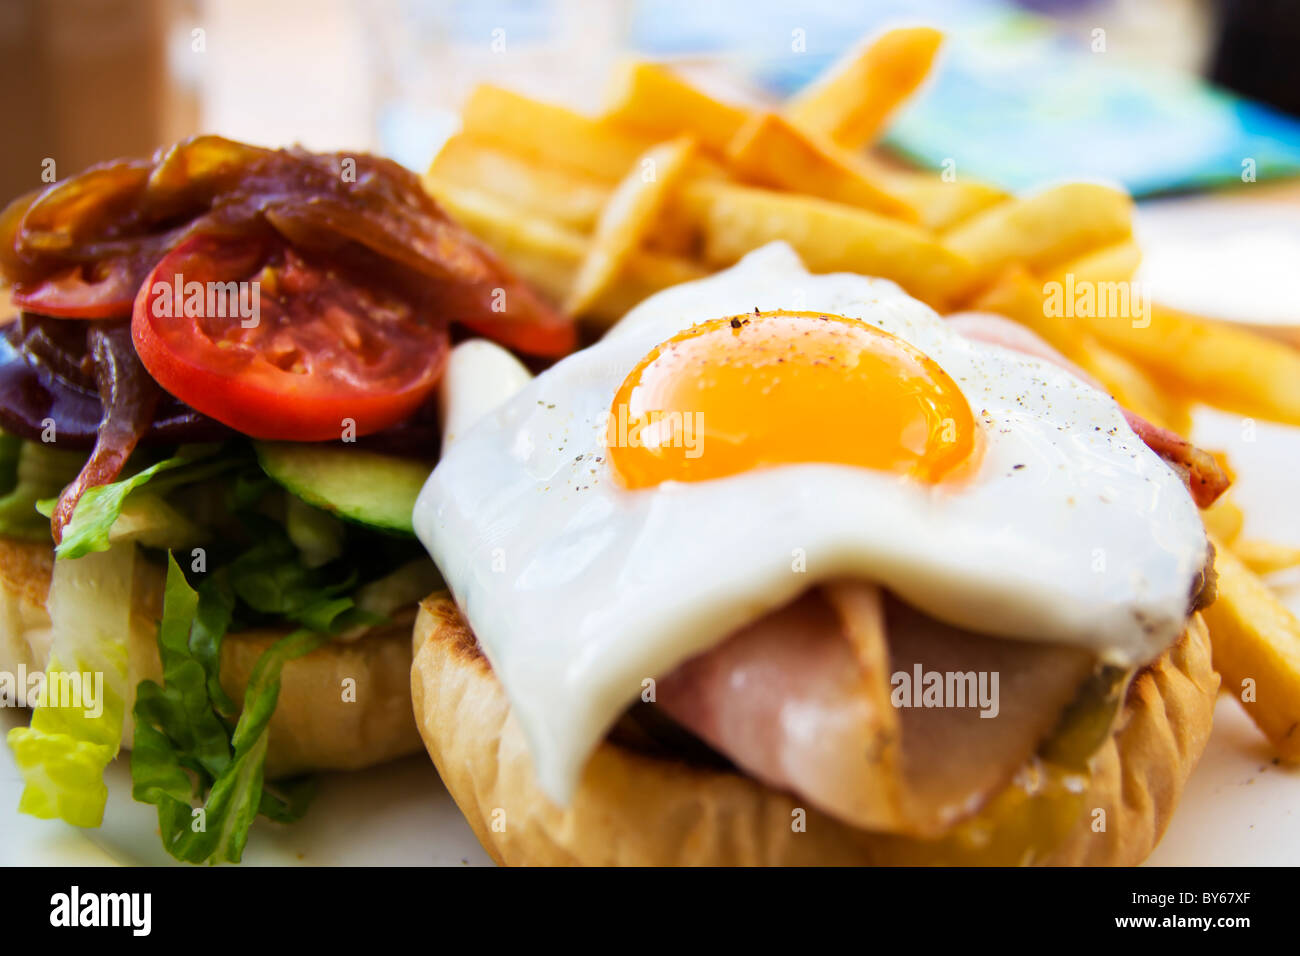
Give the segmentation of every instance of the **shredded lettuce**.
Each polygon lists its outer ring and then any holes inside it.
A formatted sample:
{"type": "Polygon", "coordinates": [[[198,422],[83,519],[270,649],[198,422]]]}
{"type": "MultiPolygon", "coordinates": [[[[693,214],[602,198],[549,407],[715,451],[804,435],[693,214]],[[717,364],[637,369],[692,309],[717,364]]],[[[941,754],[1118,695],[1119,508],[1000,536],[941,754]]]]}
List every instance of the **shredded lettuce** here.
{"type": "MultiPolygon", "coordinates": [[[[56,548],[58,559],[75,559],[90,553],[108,550],[114,539],[113,532],[127,502],[144,486],[149,485],[147,504],[152,510],[163,509],[163,524],[176,512],[162,501],[162,496],[181,485],[200,482],[239,466],[244,461],[236,456],[216,454],[221,446],[189,446],[180,450],[175,456],[157,462],[128,477],[109,484],[90,488],[81,496],[56,548]]],[[[57,499],[47,499],[38,504],[41,514],[51,515],[57,499]]]]}
{"type": "MultiPolygon", "coordinates": [[[[355,608],[350,598],[336,596],[336,587],[310,589],[301,578],[311,573],[299,567],[299,574],[280,575],[280,585],[254,592],[259,604],[303,625],[267,649],[254,667],[237,722],[230,726],[234,706],[220,689],[218,667],[221,640],[230,622],[237,587],[223,575],[206,578],[197,591],[191,587],[173,556],[169,555],[163,614],[157,641],[165,675],[162,686],[147,680],[138,686],[134,714],[136,726],[131,762],[134,799],[157,806],[164,847],[177,859],[194,863],[239,862],[246,844],[249,830],[259,813],[278,822],[291,822],[306,812],[312,786],[304,780],[271,789],[264,778],[268,726],[278,700],[283,665],[316,649],[342,630],[375,622],[375,616],[355,608]]],[[[231,580],[238,581],[264,568],[289,543],[282,532],[255,546],[230,566],[231,580]]]]}
{"type": "Polygon", "coordinates": [[[354,596],[357,607],[385,617],[390,616],[403,608],[414,605],[433,592],[446,586],[437,568],[426,556],[405,563],[387,575],[359,587],[354,596]]]}
{"type": "Polygon", "coordinates": [[[303,501],[295,495],[288,495],[287,500],[285,527],[289,537],[299,552],[302,563],[309,568],[319,567],[339,558],[344,552],[346,529],[342,521],[330,514],[303,501]]]}
{"type": "Polygon", "coordinates": [[[7,739],[26,782],[18,810],[42,818],[61,818],[77,826],[95,827],[101,824],[107,793],[102,774],[120,747],[129,688],[127,668],[127,638],[130,626],[131,592],[136,554],[134,545],[124,544],[75,562],[56,562],[48,600],[54,638],[47,667],[44,699],[34,709],[30,727],[11,729],[7,739]]]}
{"type": "Polygon", "coordinates": [[[75,478],[85,461],[86,453],[57,448],[50,444],[22,440],[14,436],[0,433],[0,534],[24,540],[49,541],[51,537],[49,521],[37,511],[38,502],[61,492],[64,486],[75,478]]]}
{"type": "MultiPolygon", "coordinates": [[[[167,550],[163,614],[156,633],[163,679],[142,682],[134,689],[133,797],[156,807],[164,846],[177,859],[198,863],[239,862],[256,817],[290,823],[306,812],[314,789],[311,778],[270,782],[265,779],[268,727],[278,701],[283,665],[340,636],[356,636],[427,591],[434,569],[415,544],[347,525],[288,496],[257,467],[247,444],[181,447],[169,458],[138,462],[134,474],[84,493],[58,547],[49,605],[55,637],[47,669],[48,683],[81,693],[81,708],[66,699],[52,699],[35,708],[30,727],[11,730],[8,739],[26,780],[20,811],[89,827],[101,824],[107,795],[103,771],[120,749],[130,691],[127,662],[133,575],[142,548],[167,550]],[[287,634],[260,657],[238,707],[220,681],[221,646],[226,633],[260,627],[283,627],[287,634]],[[171,551],[201,537],[205,545],[202,561],[182,570],[171,551]]],[[[49,540],[48,518],[62,489],[79,471],[85,455],[0,435],[0,535],[27,527],[33,537],[49,540]]]]}

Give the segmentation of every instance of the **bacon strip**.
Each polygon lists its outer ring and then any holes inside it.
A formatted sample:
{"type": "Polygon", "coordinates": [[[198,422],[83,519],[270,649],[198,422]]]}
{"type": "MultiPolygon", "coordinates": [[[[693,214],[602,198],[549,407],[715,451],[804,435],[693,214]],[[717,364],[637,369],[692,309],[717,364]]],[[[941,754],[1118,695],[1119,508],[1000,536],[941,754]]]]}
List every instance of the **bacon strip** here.
{"type": "Polygon", "coordinates": [[[1130,411],[1124,410],[1125,419],[1139,438],[1182,476],[1196,504],[1203,509],[1213,504],[1229,487],[1231,480],[1213,456],[1172,431],[1156,426],[1130,411]]]}

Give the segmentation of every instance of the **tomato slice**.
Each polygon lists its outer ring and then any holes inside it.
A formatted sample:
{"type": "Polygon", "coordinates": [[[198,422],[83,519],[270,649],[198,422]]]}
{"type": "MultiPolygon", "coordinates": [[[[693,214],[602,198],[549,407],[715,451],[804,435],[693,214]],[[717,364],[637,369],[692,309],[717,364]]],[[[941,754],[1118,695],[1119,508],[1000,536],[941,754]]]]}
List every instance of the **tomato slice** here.
{"type": "Polygon", "coordinates": [[[130,315],[137,288],[134,271],[125,260],[105,260],[93,266],[75,266],[39,281],[29,287],[23,283],[13,292],[13,301],[22,310],[57,318],[90,319],[122,318],[130,315]]]}
{"type": "Polygon", "coordinates": [[[487,282],[474,285],[447,285],[438,290],[439,302],[443,314],[474,332],[492,339],[502,346],[532,355],[556,358],[562,357],[574,351],[578,343],[577,328],[572,318],[554,309],[526,284],[507,276],[489,289],[487,282]],[[505,304],[506,308],[498,309],[497,303],[505,304]]]}
{"type": "Polygon", "coordinates": [[[405,419],[428,398],[440,377],[450,345],[446,322],[431,318],[420,305],[336,265],[306,260],[281,239],[200,234],[186,240],[159,262],[139,290],[133,309],[132,336],[141,361],[162,387],[183,402],[242,433],[256,438],[307,441],[339,440],[352,427],[356,436],[380,431],[405,419]]]}

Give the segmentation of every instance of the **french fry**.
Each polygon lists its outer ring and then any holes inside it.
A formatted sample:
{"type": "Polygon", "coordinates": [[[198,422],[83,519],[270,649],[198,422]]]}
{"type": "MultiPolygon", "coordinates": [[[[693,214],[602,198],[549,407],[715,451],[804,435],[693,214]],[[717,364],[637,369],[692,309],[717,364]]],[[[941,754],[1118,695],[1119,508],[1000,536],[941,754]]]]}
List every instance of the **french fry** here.
{"type": "Polygon", "coordinates": [[[776,113],[755,114],[735,135],[726,150],[728,161],[741,178],[754,184],[808,194],[862,208],[911,222],[918,221],[917,211],[873,180],[864,165],[830,141],[801,131],[776,113]]]}
{"type": "Polygon", "coordinates": [[[655,222],[669,195],[677,186],[695,148],[694,140],[688,136],[652,148],[641,157],[612,193],[601,214],[565,304],[566,311],[576,316],[585,313],[620,274],[628,259],[653,229],[655,222]]]}
{"type": "Polygon", "coordinates": [[[1048,189],[1030,196],[998,204],[972,217],[944,234],[944,244],[972,262],[975,270],[973,285],[979,285],[991,280],[1008,265],[1019,264],[1035,270],[1068,260],[1128,238],[1131,234],[1132,200],[1126,193],[1104,186],[1090,183],[1070,183],[1048,189]]]}
{"type": "Polygon", "coordinates": [[[686,178],[719,181],[729,181],[732,177],[724,165],[707,154],[698,150],[690,157],[686,178]]]}
{"type": "Polygon", "coordinates": [[[557,105],[540,102],[518,93],[489,84],[481,84],[472,92],[462,111],[462,131],[470,137],[499,144],[505,149],[544,163],[565,168],[611,183],[619,181],[628,171],[637,158],[654,141],[557,105]]]}
{"type": "Polygon", "coordinates": [[[917,212],[919,223],[933,232],[945,232],[975,215],[1010,198],[1008,193],[991,185],[971,180],[944,181],[934,174],[904,173],[884,182],[889,189],[917,212]]]}
{"type": "Polygon", "coordinates": [[[611,326],[642,300],[663,289],[708,275],[707,270],[692,261],[642,250],[629,260],[618,283],[608,289],[591,307],[588,318],[604,326],[611,326]]]}
{"type": "Polygon", "coordinates": [[[1222,496],[1208,508],[1201,510],[1201,517],[1208,533],[1218,541],[1232,548],[1236,548],[1236,543],[1244,524],[1244,514],[1229,493],[1222,496]]]}
{"type": "Polygon", "coordinates": [[[582,234],[541,217],[524,215],[508,202],[476,187],[445,181],[431,174],[424,177],[424,185],[451,215],[487,244],[517,272],[553,301],[561,301],[568,292],[586,249],[587,242],[582,234]]]}
{"type": "Polygon", "coordinates": [[[684,134],[692,136],[705,149],[721,154],[736,133],[750,117],[747,110],[717,100],[690,84],[662,65],[639,60],[626,65],[616,79],[612,99],[602,118],[608,122],[663,141],[684,134]]]}
{"type": "MultiPolygon", "coordinates": [[[[687,216],[681,204],[670,200],[662,210],[653,229],[646,237],[644,244],[645,248],[675,256],[692,259],[699,259],[702,246],[702,235],[697,224],[687,216]]],[[[689,170],[683,177],[683,181],[693,181],[694,177],[689,170]]]]}
{"type": "Polygon", "coordinates": [[[1128,318],[1080,318],[1101,341],[1145,367],[1162,385],[1189,400],[1202,401],[1241,414],[1300,426],[1300,351],[1280,342],[1226,323],[1219,323],[1153,304],[1147,320],[1136,324],[1128,318]]]}
{"type": "Polygon", "coordinates": [[[1153,423],[1186,435],[1191,427],[1190,405],[1182,396],[1169,393],[1147,375],[1141,367],[1099,342],[1076,320],[1064,317],[1045,308],[1041,282],[1022,266],[1014,266],[1004,270],[1001,276],[976,299],[971,308],[1003,315],[1028,327],[1099,382],[1120,404],[1153,423]]]}
{"type": "Polygon", "coordinates": [[[562,168],[544,166],[490,143],[476,141],[462,133],[451,137],[436,156],[429,173],[443,180],[482,189],[510,203],[524,213],[549,219],[569,228],[584,232],[592,229],[612,190],[609,184],[562,168]]]}
{"type": "Polygon", "coordinates": [[[1270,740],[1280,756],[1288,760],[1300,760],[1300,622],[1230,549],[1216,541],[1217,600],[1202,612],[1210,631],[1214,666],[1223,676],[1223,688],[1241,700],[1245,711],[1270,740]]]}
{"type": "Polygon", "coordinates": [[[1087,252],[1082,255],[1044,271],[1044,277],[1053,280],[1063,282],[1066,275],[1073,275],[1076,285],[1081,282],[1096,283],[1131,281],[1141,262],[1141,251],[1136,241],[1131,237],[1117,243],[1087,252]]]}
{"type": "Polygon", "coordinates": [[[826,136],[844,148],[859,149],[874,139],[896,107],[917,88],[928,73],[942,40],[941,32],[927,27],[890,30],[853,53],[821,79],[792,99],[785,108],[786,115],[794,124],[815,134],[826,136]]]}
{"type": "Polygon", "coordinates": [[[725,266],[772,240],[789,241],[813,272],[850,271],[895,280],[911,294],[942,310],[955,292],[968,282],[970,265],[921,228],[870,212],[821,199],[724,183],[687,182],[677,196],[687,217],[698,225],[704,239],[704,260],[712,266],[725,266]]]}
{"type": "MultiPolygon", "coordinates": [[[[476,189],[426,176],[425,187],[467,228],[490,246],[521,276],[554,301],[561,301],[571,288],[587,249],[586,237],[543,218],[524,216],[498,197],[476,189]]],[[[612,323],[641,300],[659,290],[704,276],[707,271],[692,261],[643,250],[635,252],[627,262],[619,281],[590,305],[589,317],[604,324],[612,323]]]]}
{"type": "Polygon", "coordinates": [[[1266,575],[1300,566],[1300,548],[1260,539],[1240,539],[1231,544],[1232,551],[1255,575],[1266,575]]]}

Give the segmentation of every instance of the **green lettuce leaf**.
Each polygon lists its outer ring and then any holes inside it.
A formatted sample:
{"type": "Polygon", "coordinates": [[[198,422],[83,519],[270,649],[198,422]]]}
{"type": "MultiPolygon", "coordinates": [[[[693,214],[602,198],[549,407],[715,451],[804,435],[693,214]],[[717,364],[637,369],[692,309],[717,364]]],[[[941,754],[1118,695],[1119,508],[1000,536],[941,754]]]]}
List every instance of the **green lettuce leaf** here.
{"type": "MultiPolygon", "coordinates": [[[[193,590],[174,558],[169,555],[163,614],[158,633],[159,652],[164,664],[164,684],[144,680],[137,689],[135,742],[131,760],[134,799],[157,806],[164,847],[177,859],[194,863],[239,862],[253,822],[260,813],[277,822],[292,822],[304,813],[312,795],[312,782],[300,779],[270,788],[264,778],[268,726],[278,700],[283,665],[322,646],[333,634],[375,617],[354,607],[350,598],[334,596],[332,588],[311,590],[300,582],[269,590],[277,612],[304,625],[269,647],[257,661],[245,691],[243,708],[232,730],[229,725],[230,703],[216,681],[221,639],[230,622],[236,588],[214,576],[193,590]]],[[[282,534],[247,551],[253,557],[240,573],[249,573],[280,547],[282,534]]]]}
{"type": "Polygon", "coordinates": [[[55,635],[46,672],[46,696],[34,707],[30,727],[12,729],[6,737],[26,782],[18,810],[42,818],[60,818],[77,826],[94,827],[101,823],[107,792],[103,779],[104,770],[120,748],[129,685],[127,673],[127,637],[130,625],[131,591],[136,555],[134,545],[124,544],[75,562],[56,562],[47,603],[55,635]]]}
{"type": "Polygon", "coordinates": [[[36,541],[51,541],[50,522],[37,511],[38,502],[61,492],[64,486],[75,478],[85,462],[87,453],[57,448],[52,445],[22,440],[14,436],[0,433],[0,533],[8,537],[36,541]]]}
{"type": "Polygon", "coordinates": [[[332,566],[309,568],[302,563],[298,549],[281,526],[259,515],[243,515],[243,521],[256,543],[230,562],[227,568],[232,591],[241,603],[259,614],[292,622],[313,630],[333,628],[332,633],[340,633],[341,629],[379,624],[386,620],[383,616],[358,608],[353,598],[342,596],[355,589],[359,575],[356,568],[332,566]]]}
{"type": "MultiPolygon", "coordinates": [[[[133,493],[147,485],[149,492],[160,506],[162,496],[179,486],[203,481],[243,464],[243,460],[237,456],[217,454],[221,446],[184,447],[174,456],[155,463],[128,477],[109,484],[87,489],[79,500],[56,550],[58,559],[72,559],[107,550],[112,542],[111,531],[122,514],[125,505],[133,493]]],[[[45,500],[40,503],[40,510],[47,516],[52,513],[56,500],[45,500]]]]}
{"type": "MultiPolygon", "coordinates": [[[[145,680],[138,685],[134,713],[137,721],[167,728],[168,736],[194,770],[216,778],[225,770],[231,759],[229,732],[211,698],[207,669],[191,648],[191,636],[198,620],[199,594],[190,586],[170,553],[164,592],[164,611],[158,630],[157,642],[163,669],[164,686],[145,680]]],[[[218,637],[215,652],[219,654],[218,637]]]]}

